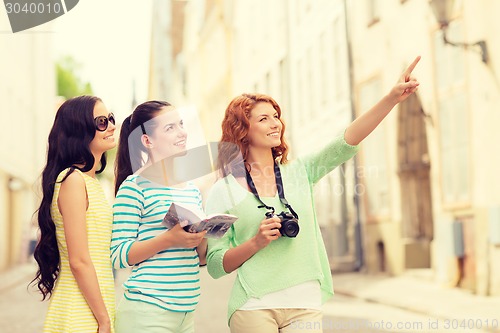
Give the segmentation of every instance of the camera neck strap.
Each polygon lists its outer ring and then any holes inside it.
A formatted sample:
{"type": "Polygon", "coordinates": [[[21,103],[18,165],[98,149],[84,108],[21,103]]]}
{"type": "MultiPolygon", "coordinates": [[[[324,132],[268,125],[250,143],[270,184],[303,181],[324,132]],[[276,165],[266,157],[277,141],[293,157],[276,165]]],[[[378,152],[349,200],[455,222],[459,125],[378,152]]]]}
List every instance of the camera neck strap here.
{"type": "MultiPolygon", "coordinates": [[[[285,207],[289,210],[296,219],[298,219],[298,216],[286,199],[285,197],[284,190],[280,169],[278,163],[274,162],[274,172],[277,190],[280,200],[285,207]]],[[[251,176],[248,170],[245,168],[246,173],[246,177],[247,183],[251,191],[257,199],[259,201],[263,204],[257,208],[265,208],[272,211],[274,214],[275,208],[265,204],[261,199],[251,176]]]]}

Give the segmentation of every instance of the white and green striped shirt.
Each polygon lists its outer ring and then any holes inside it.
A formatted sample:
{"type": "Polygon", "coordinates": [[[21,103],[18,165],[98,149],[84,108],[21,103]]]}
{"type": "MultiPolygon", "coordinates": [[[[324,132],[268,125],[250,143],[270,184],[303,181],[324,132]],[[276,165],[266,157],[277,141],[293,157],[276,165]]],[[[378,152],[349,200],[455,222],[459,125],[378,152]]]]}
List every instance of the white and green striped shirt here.
{"type": "MultiPolygon", "coordinates": [[[[132,175],[125,180],[118,190],[113,208],[114,212],[114,217],[111,248],[111,257],[114,268],[129,268],[128,255],[130,248],[134,242],[150,239],[167,230],[165,226],[161,223],[172,202],[177,202],[193,206],[193,208],[202,209],[201,193],[197,187],[190,183],[184,188],[162,187],[140,176],[132,175]]],[[[154,304],[166,310],[181,312],[189,312],[194,311],[200,297],[199,268],[199,259],[195,248],[169,248],[160,252],[148,259],[133,266],[131,275],[124,284],[125,296],[128,299],[154,304]]]]}

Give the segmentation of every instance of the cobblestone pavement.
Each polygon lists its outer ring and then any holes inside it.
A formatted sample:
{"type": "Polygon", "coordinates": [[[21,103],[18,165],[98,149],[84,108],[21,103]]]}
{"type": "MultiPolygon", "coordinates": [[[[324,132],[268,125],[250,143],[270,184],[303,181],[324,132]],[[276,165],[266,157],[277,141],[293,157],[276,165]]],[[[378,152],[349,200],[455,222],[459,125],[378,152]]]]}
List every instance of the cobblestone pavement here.
{"type": "MultiPolygon", "coordinates": [[[[463,304],[467,307],[477,307],[469,313],[482,313],[490,317],[478,318],[466,318],[462,312],[454,316],[445,316],[445,308],[437,315],[432,315],[433,309],[429,306],[427,312],[423,310],[426,302],[425,297],[419,298],[405,289],[403,279],[399,278],[394,280],[377,278],[378,283],[373,282],[371,277],[353,274],[341,276],[334,276],[339,291],[331,300],[324,305],[324,317],[322,325],[324,333],[349,333],[394,332],[398,333],[415,332],[427,332],[431,333],[446,332],[500,332],[498,318],[490,318],[500,307],[490,308],[495,304],[496,298],[471,298],[458,292],[450,291],[456,294],[452,301],[469,300],[469,304],[463,304]],[[388,292],[392,287],[392,294],[384,298],[382,291],[388,292]],[[400,293],[400,298],[396,297],[394,293],[400,293]],[[393,304],[399,299],[401,304],[393,304]],[[371,279],[371,285],[366,280],[371,279]]],[[[48,302],[40,302],[41,297],[34,289],[27,286],[35,271],[35,265],[25,265],[0,275],[0,333],[41,333],[44,316],[47,310],[48,302]]],[[[214,281],[208,274],[205,268],[201,270],[202,296],[195,317],[195,328],[197,333],[230,333],[226,322],[227,302],[235,274],[214,281]]],[[[450,297],[450,294],[441,294],[430,286],[421,285],[413,287],[421,294],[427,288],[435,294],[434,299],[430,302],[445,304],[442,297],[450,297]]],[[[121,299],[121,284],[127,276],[127,271],[117,271],[117,302],[121,299]]],[[[456,310],[459,304],[451,304],[447,307],[456,310]]],[[[309,327],[304,327],[303,332],[307,332],[309,327]]]]}

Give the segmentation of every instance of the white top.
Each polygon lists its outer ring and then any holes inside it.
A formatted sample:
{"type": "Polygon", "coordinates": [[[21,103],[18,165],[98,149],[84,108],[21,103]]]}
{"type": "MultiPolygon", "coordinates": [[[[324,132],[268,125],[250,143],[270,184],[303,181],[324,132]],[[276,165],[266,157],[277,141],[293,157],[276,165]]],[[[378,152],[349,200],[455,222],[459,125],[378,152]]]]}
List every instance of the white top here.
{"type": "Polygon", "coordinates": [[[239,310],[250,310],[273,309],[310,309],[321,310],[321,295],[320,284],[318,280],[311,280],[289,288],[267,294],[260,299],[251,297],[239,310]]]}

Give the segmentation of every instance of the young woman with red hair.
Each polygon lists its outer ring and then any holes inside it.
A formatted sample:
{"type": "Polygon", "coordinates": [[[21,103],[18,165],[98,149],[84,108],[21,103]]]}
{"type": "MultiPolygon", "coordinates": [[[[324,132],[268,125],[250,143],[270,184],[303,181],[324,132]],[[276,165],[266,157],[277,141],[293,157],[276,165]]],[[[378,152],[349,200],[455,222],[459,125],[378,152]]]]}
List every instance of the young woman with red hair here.
{"type": "Polygon", "coordinates": [[[332,281],[328,259],[315,214],[313,200],[313,185],[329,172],[356,154],[360,142],[373,131],[393,107],[415,92],[419,83],[410,75],[421,57],[417,57],[390,92],[373,107],[348,126],[343,136],[336,138],[318,152],[304,158],[289,162],[287,158],[288,148],[284,138],[285,127],[279,105],[269,96],[257,94],[244,94],[233,99],[226,110],[222,125],[223,134],[219,145],[218,162],[222,178],[213,186],[207,199],[206,213],[226,212],[240,217],[222,239],[209,240],[207,260],[209,272],[215,279],[237,270],[237,275],[228,305],[228,321],[232,333],[309,332],[322,332],[322,304],[333,295],[332,281]]]}

